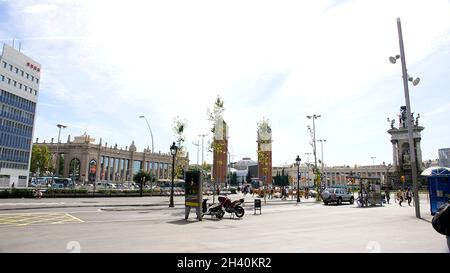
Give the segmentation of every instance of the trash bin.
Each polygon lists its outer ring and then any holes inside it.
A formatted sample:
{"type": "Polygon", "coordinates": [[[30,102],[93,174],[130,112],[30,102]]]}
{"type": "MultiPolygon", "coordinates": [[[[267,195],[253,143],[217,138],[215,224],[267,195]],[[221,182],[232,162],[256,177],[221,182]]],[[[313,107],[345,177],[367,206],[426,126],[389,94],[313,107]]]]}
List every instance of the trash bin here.
{"type": "Polygon", "coordinates": [[[260,213],[258,214],[261,214],[261,199],[255,199],[254,202],[254,214],[256,214],[256,212],[258,209],[260,213]]]}

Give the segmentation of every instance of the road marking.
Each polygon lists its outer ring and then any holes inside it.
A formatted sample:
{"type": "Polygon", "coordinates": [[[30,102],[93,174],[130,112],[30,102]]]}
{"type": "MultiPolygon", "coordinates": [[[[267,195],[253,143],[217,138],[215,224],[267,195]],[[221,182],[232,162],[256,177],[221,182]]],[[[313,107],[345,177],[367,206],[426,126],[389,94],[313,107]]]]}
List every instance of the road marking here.
{"type": "Polygon", "coordinates": [[[84,223],[84,221],[74,216],[67,213],[65,215],[69,217],[71,217],[76,221],[78,221],[84,223]]]}
{"type": "Polygon", "coordinates": [[[11,213],[9,214],[0,214],[0,226],[4,225],[23,226],[31,225],[36,224],[51,224],[74,223],[84,223],[84,221],[78,218],[67,213],[11,213]]]}

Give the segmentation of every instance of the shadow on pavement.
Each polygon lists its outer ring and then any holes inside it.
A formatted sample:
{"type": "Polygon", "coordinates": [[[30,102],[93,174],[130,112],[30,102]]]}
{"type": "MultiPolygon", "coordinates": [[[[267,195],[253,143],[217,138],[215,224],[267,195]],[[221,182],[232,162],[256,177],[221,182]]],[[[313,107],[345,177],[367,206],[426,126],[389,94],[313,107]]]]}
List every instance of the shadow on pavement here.
{"type": "Polygon", "coordinates": [[[180,225],[184,225],[196,223],[200,222],[198,220],[194,218],[195,219],[189,219],[187,220],[183,219],[172,221],[167,222],[167,223],[172,224],[180,225]]]}

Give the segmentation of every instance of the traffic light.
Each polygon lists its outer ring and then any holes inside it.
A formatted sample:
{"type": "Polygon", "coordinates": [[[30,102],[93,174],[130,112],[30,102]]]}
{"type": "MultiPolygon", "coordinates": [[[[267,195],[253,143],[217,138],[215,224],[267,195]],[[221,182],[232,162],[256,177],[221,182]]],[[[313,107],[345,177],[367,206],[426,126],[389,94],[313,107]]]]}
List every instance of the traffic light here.
{"type": "Polygon", "coordinates": [[[401,183],[405,183],[405,176],[404,175],[400,177],[400,179],[401,183]]]}

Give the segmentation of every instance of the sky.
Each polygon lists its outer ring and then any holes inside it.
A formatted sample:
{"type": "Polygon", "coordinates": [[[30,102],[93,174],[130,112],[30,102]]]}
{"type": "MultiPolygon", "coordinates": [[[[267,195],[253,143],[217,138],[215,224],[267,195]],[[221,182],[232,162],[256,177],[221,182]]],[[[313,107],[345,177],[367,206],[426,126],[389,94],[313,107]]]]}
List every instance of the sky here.
{"type": "MultiPolygon", "coordinates": [[[[306,162],[306,153],[312,152],[307,126],[312,124],[306,115],[321,114],[315,123],[317,139],[325,139],[323,151],[325,165],[367,165],[393,162],[387,117],[398,119],[399,108],[405,104],[400,62],[394,65],[387,58],[400,53],[396,19],[401,17],[408,74],[421,79],[419,86],[410,86],[412,112],[420,114],[420,125],[424,126],[421,143],[423,160],[438,158],[438,149],[450,147],[450,9],[450,0],[421,1],[411,0],[346,1],[342,0],[300,1],[194,1],[182,1],[32,0],[0,0],[0,43],[21,42],[22,52],[42,64],[40,91],[33,139],[49,140],[58,136],[57,123],[68,125],[61,133],[61,140],[86,133],[108,145],[128,146],[134,141],[139,152],[151,144],[150,131],[140,115],[146,115],[153,133],[155,151],[167,152],[175,138],[172,128],[175,116],[187,120],[186,145],[192,163],[197,163],[197,148],[193,143],[201,140],[198,134],[206,134],[204,160],[212,163],[212,155],[206,151],[212,125],[207,116],[207,108],[212,109],[216,97],[220,95],[224,101],[224,118],[229,126],[229,145],[233,162],[245,157],[256,159],[256,131],[259,120],[267,118],[272,128],[273,144],[273,165],[292,164],[298,154],[306,162]]],[[[317,148],[317,157],[321,157],[320,142],[317,148]]]]}

